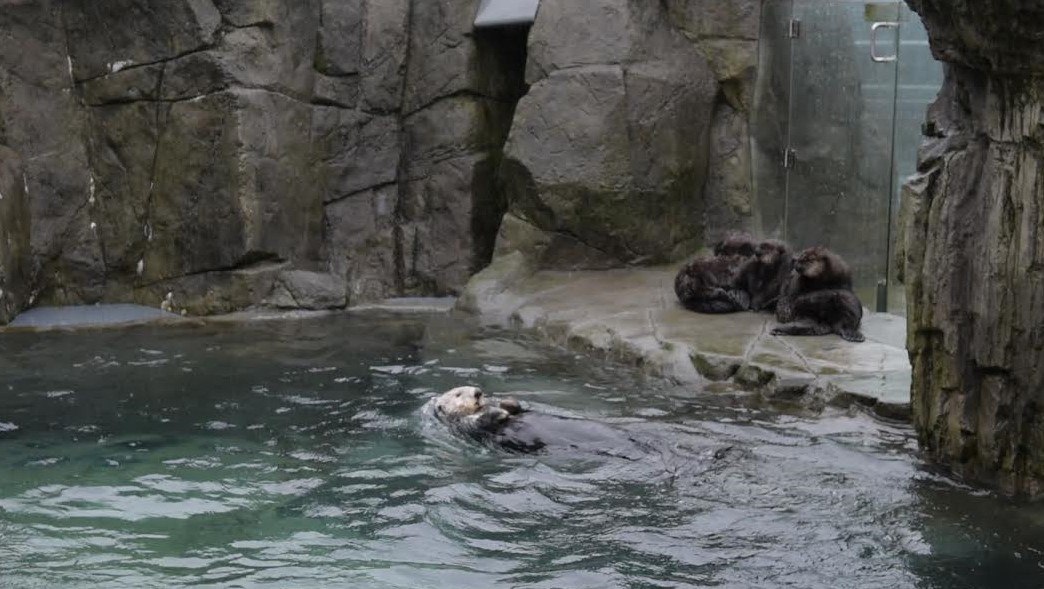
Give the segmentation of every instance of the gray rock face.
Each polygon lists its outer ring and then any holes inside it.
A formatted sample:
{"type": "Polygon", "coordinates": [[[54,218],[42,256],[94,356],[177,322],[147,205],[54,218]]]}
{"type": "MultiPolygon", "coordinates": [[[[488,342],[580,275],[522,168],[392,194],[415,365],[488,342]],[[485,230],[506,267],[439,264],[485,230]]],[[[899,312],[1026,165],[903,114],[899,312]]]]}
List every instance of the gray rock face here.
{"type": "Polygon", "coordinates": [[[1044,5],[1032,0],[1006,0],[1002,2],[978,2],[974,0],[908,0],[908,4],[920,15],[930,33],[933,54],[941,61],[968,66],[979,71],[1000,75],[1012,74],[1023,75],[1027,74],[1038,75],[1044,72],[1044,45],[1041,41],[1042,22],[1044,22],[1044,5]]]}
{"type": "Polygon", "coordinates": [[[0,239],[0,320],[0,324],[8,322],[19,312],[29,304],[30,293],[27,288],[30,276],[30,218],[25,189],[26,179],[20,158],[10,149],[0,144],[0,239]]]}
{"type": "Polygon", "coordinates": [[[216,269],[240,267],[262,260],[309,261],[317,258],[322,217],[321,201],[310,166],[309,123],[311,108],[279,94],[257,90],[233,90],[173,105],[159,146],[149,213],[142,225],[146,237],[143,277],[147,282],[216,269]]]}
{"type": "Polygon", "coordinates": [[[328,274],[297,270],[280,273],[271,293],[264,303],[279,308],[319,310],[342,308],[347,304],[347,285],[342,278],[328,274]]]}
{"type": "MultiPolygon", "coordinates": [[[[494,173],[522,84],[525,34],[478,37],[470,30],[477,0],[200,0],[88,2],[5,2],[0,13],[0,141],[18,152],[27,179],[32,248],[17,290],[51,304],[132,301],[154,306],[169,298],[175,309],[198,313],[224,312],[254,305],[336,307],[404,294],[437,295],[457,292],[473,271],[487,262],[504,204],[494,173]]],[[[20,227],[12,239],[30,239],[20,227]]]]}
{"type": "Polygon", "coordinates": [[[593,8],[561,0],[545,0],[532,34],[524,29],[471,30],[478,0],[72,0],[0,1],[0,142],[18,153],[29,189],[24,199],[29,212],[29,258],[18,290],[47,304],[133,302],[194,313],[217,313],[257,305],[323,308],[363,303],[392,295],[453,295],[494,256],[494,240],[506,211],[549,237],[538,263],[557,268],[603,267],[625,261],[649,261],[686,256],[716,222],[743,225],[749,216],[749,155],[745,140],[759,10],[757,0],[743,0],[727,10],[715,3],[598,0],[593,8]]]}
{"type": "MultiPolygon", "coordinates": [[[[0,9],[0,140],[20,155],[25,173],[32,227],[31,246],[34,266],[39,266],[38,278],[47,282],[55,302],[100,300],[104,289],[104,270],[99,239],[91,229],[87,208],[92,177],[88,164],[85,139],[87,117],[73,93],[66,30],[62,23],[62,3],[55,0],[43,0],[39,2],[6,2],[0,9]]],[[[31,293],[41,290],[43,285],[35,282],[25,286],[31,293]]]]}
{"type": "Polygon", "coordinates": [[[94,78],[133,66],[158,62],[196,51],[212,43],[222,17],[211,0],[175,0],[159,3],[142,0],[118,0],[102,3],[85,0],[73,0],[63,3],[63,14],[67,31],[70,54],[76,56],[71,66],[73,75],[79,80],[94,78]]]}
{"type": "Polygon", "coordinates": [[[944,89],[929,111],[926,140],[919,155],[919,174],[904,191],[902,268],[909,307],[909,349],[914,371],[912,392],[914,420],[927,455],[972,480],[994,484],[1007,493],[1035,497],[1044,494],[1044,369],[1040,361],[1044,343],[1044,227],[1040,211],[1044,210],[1044,154],[1040,116],[1044,109],[1044,8],[1032,0],[992,3],[956,0],[910,0],[910,5],[924,17],[936,56],[949,61],[944,89]]]}
{"type": "Polygon", "coordinates": [[[331,271],[334,275],[346,277],[349,301],[376,301],[401,292],[401,269],[397,254],[400,250],[400,236],[397,230],[396,206],[398,201],[398,189],[391,184],[363,191],[327,204],[325,208],[325,240],[331,271]]]}
{"type": "Polygon", "coordinates": [[[505,151],[502,173],[512,212],[543,230],[563,233],[622,262],[660,262],[681,258],[695,251],[704,240],[709,220],[749,225],[749,145],[738,137],[746,132],[745,98],[753,73],[758,3],[743,3],[722,11],[728,22],[698,16],[681,3],[651,3],[626,0],[599,0],[593,3],[544,0],[530,36],[526,80],[533,86],[517,107],[505,151]]]}

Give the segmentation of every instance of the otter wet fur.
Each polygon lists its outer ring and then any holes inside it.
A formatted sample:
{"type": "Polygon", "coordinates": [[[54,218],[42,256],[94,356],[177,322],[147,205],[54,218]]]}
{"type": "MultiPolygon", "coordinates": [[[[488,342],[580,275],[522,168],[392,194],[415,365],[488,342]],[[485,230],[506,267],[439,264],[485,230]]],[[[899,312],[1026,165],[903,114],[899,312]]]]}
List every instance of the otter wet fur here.
{"type": "Polygon", "coordinates": [[[735,283],[750,296],[750,309],[754,311],[774,311],[782,289],[790,274],[792,263],[792,251],[787,243],[777,240],[765,240],[758,244],[755,253],[755,257],[744,265],[735,283]]]}
{"type": "Polygon", "coordinates": [[[743,265],[755,254],[755,242],[749,234],[732,232],[714,246],[714,256],[699,256],[685,264],[677,274],[675,280],[675,292],[682,305],[690,310],[702,313],[728,313],[748,310],[751,302],[746,292],[735,284],[743,265]]]}
{"type": "Polygon", "coordinates": [[[839,256],[822,247],[814,247],[802,251],[794,257],[792,273],[783,287],[776,309],[777,320],[784,324],[772,330],[774,335],[823,335],[834,333],[848,341],[861,342],[866,339],[859,329],[862,316],[862,304],[853,291],[851,273],[847,265],[839,256]]]}
{"type": "Polygon", "coordinates": [[[538,452],[549,446],[564,450],[586,449],[598,454],[636,460],[643,454],[640,445],[626,432],[598,422],[584,419],[561,417],[527,410],[516,400],[510,397],[494,398],[485,395],[475,386],[462,386],[444,392],[432,401],[436,418],[456,433],[509,452],[524,453],[538,452]]]}

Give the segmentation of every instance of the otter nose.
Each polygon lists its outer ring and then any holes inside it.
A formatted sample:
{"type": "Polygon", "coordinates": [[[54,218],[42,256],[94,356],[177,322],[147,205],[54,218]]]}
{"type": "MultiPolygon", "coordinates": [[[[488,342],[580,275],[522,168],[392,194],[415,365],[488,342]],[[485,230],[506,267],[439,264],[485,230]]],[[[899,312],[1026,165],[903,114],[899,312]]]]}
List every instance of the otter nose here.
{"type": "Polygon", "coordinates": [[[474,397],[476,400],[481,399],[481,398],[483,394],[481,390],[476,389],[474,392],[474,397]]]}

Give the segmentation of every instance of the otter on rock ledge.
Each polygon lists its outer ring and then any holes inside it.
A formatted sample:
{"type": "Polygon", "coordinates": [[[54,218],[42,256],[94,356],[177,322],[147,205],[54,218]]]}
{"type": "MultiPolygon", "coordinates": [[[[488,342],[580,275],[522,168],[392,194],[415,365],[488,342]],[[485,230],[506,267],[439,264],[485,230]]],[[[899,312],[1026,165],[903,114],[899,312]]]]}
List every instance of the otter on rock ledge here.
{"type": "Polygon", "coordinates": [[[684,265],[676,276],[674,285],[677,298],[686,309],[702,313],[729,313],[748,310],[750,306],[749,295],[736,284],[739,272],[747,261],[755,254],[755,242],[749,234],[732,232],[714,246],[714,256],[698,256],[684,265]]]}

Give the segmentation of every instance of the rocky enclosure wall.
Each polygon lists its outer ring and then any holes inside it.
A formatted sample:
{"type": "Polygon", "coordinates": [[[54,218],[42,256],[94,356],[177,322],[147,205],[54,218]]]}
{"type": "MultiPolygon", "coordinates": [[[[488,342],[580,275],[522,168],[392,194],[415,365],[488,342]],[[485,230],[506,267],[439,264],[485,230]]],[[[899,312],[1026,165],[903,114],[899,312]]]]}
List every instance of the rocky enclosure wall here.
{"type": "Polygon", "coordinates": [[[937,101],[932,105],[925,128],[927,137],[919,155],[918,174],[905,188],[903,269],[909,308],[909,350],[914,369],[913,412],[922,445],[928,456],[973,480],[995,484],[1008,493],[1034,497],[1044,492],[1044,163],[1044,5],[1035,0],[907,0],[926,22],[935,56],[948,63],[945,85],[937,101]]]}
{"type": "Polygon", "coordinates": [[[544,259],[544,266],[587,267],[625,263],[654,263],[683,258],[702,246],[710,234],[717,235],[731,227],[750,226],[751,178],[748,132],[757,53],[761,1],[681,0],[650,1],[638,0],[542,0],[529,40],[525,79],[531,89],[518,105],[504,152],[505,161],[500,174],[513,216],[552,234],[554,259],[544,259]]]}
{"type": "Polygon", "coordinates": [[[3,178],[23,172],[29,227],[7,220],[8,211],[0,205],[0,227],[25,247],[4,252],[4,281],[20,272],[17,309],[31,300],[52,304],[134,301],[156,307],[171,292],[175,309],[209,314],[258,305],[298,308],[338,307],[391,296],[453,294],[489,260],[504,211],[562,242],[560,263],[578,267],[659,261],[685,256],[713,231],[745,223],[750,214],[750,161],[747,132],[760,10],[758,1],[544,0],[533,28],[471,31],[477,0],[0,0],[0,141],[3,178]]]}
{"type": "Polygon", "coordinates": [[[503,204],[491,183],[515,103],[523,92],[524,37],[480,38],[470,33],[476,0],[33,0],[0,0],[0,143],[10,146],[24,163],[31,213],[32,274],[28,285],[40,301],[57,304],[133,301],[156,306],[172,291],[176,308],[208,314],[260,303],[283,307],[333,307],[395,295],[451,293],[487,260],[503,204]]]}

